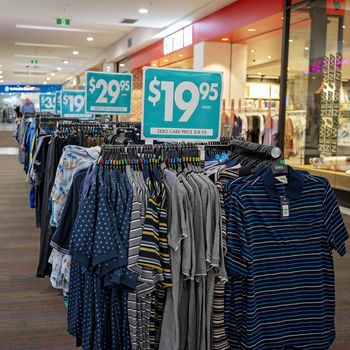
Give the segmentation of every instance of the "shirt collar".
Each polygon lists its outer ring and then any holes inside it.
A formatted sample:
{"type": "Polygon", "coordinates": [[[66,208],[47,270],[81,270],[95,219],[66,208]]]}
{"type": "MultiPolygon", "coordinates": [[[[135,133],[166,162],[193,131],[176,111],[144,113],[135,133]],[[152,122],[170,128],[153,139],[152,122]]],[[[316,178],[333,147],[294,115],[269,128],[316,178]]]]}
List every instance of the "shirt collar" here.
{"type": "MultiPolygon", "coordinates": [[[[296,171],[289,166],[288,167],[288,183],[286,187],[286,194],[287,198],[292,198],[296,199],[301,197],[303,186],[303,177],[296,171]]],[[[279,198],[279,195],[276,190],[275,179],[273,172],[271,167],[268,167],[262,176],[266,190],[271,198],[279,198]]]]}

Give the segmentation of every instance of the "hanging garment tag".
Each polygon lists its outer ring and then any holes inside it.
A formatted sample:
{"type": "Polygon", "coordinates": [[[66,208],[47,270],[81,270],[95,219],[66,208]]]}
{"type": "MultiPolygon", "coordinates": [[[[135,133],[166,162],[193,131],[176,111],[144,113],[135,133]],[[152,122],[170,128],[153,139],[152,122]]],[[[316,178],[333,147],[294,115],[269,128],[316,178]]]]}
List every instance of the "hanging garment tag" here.
{"type": "Polygon", "coordinates": [[[289,199],[283,196],[281,198],[280,196],[281,210],[281,215],[282,219],[286,219],[289,218],[289,199]]]}
{"type": "Polygon", "coordinates": [[[284,184],[288,184],[288,180],[287,176],[278,176],[274,177],[281,183],[284,184]]]}

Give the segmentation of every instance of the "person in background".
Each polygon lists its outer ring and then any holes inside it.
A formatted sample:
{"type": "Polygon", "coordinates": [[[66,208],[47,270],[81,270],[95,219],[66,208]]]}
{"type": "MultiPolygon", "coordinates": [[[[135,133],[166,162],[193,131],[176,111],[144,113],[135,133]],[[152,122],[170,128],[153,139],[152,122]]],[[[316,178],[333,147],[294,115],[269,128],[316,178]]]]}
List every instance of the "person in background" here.
{"type": "Polygon", "coordinates": [[[20,121],[22,117],[22,115],[20,105],[16,105],[14,109],[16,117],[16,120],[15,121],[17,125],[20,121]]]}
{"type": "Polygon", "coordinates": [[[26,113],[36,113],[34,105],[30,99],[28,98],[26,98],[24,104],[22,105],[21,112],[23,116],[26,113]]]}

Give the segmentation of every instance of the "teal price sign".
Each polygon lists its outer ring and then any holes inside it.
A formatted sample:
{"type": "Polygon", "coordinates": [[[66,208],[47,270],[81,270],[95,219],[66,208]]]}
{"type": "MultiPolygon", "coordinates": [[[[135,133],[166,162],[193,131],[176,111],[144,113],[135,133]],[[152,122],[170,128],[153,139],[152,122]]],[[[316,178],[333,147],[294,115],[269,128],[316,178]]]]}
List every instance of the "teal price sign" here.
{"type": "Polygon", "coordinates": [[[96,72],[86,72],[86,113],[101,113],[124,114],[131,114],[132,84],[132,74],[96,72]]]}
{"type": "Polygon", "coordinates": [[[39,108],[40,112],[55,112],[55,94],[43,93],[42,92],[39,96],[39,108]]]}
{"type": "Polygon", "coordinates": [[[55,91],[55,114],[61,114],[61,91],[57,91],[56,93],[55,91]]]}
{"type": "Polygon", "coordinates": [[[143,102],[142,133],[142,139],[178,141],[181,140],[204,141],[212,141],[220,139],[220,125],[222,90],[223,85],[222,80],[222,73],[186,70],[144,67],[143,88],[144,93],[143,102]]]}
{"type": "Polygon", "coordinates": [[[61,112],[62,118],[80,118],[93,119],[94,116],[85,112],[85,91],[79,90],[63,90],[61,93],[61,112]]]}

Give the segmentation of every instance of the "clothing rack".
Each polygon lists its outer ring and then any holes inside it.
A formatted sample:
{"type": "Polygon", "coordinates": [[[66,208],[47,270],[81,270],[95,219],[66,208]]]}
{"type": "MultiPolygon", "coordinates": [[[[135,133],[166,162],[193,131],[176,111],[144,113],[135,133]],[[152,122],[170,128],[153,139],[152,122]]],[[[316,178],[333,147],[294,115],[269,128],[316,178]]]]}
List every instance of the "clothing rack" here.
{"type": "Polygon", "coordinates": [[[267,155],[272,157],[270,158],[276,159],[280,158],[282,153],[280,148],[271,146],[264,145],[247,141],[242,138],[228,137],[223,137],[218,141],[203,143],[199,144],[208,147],[229,147],[233,146],[243,151],[247,151],[259,154],[260,155],[267,155]]]}

